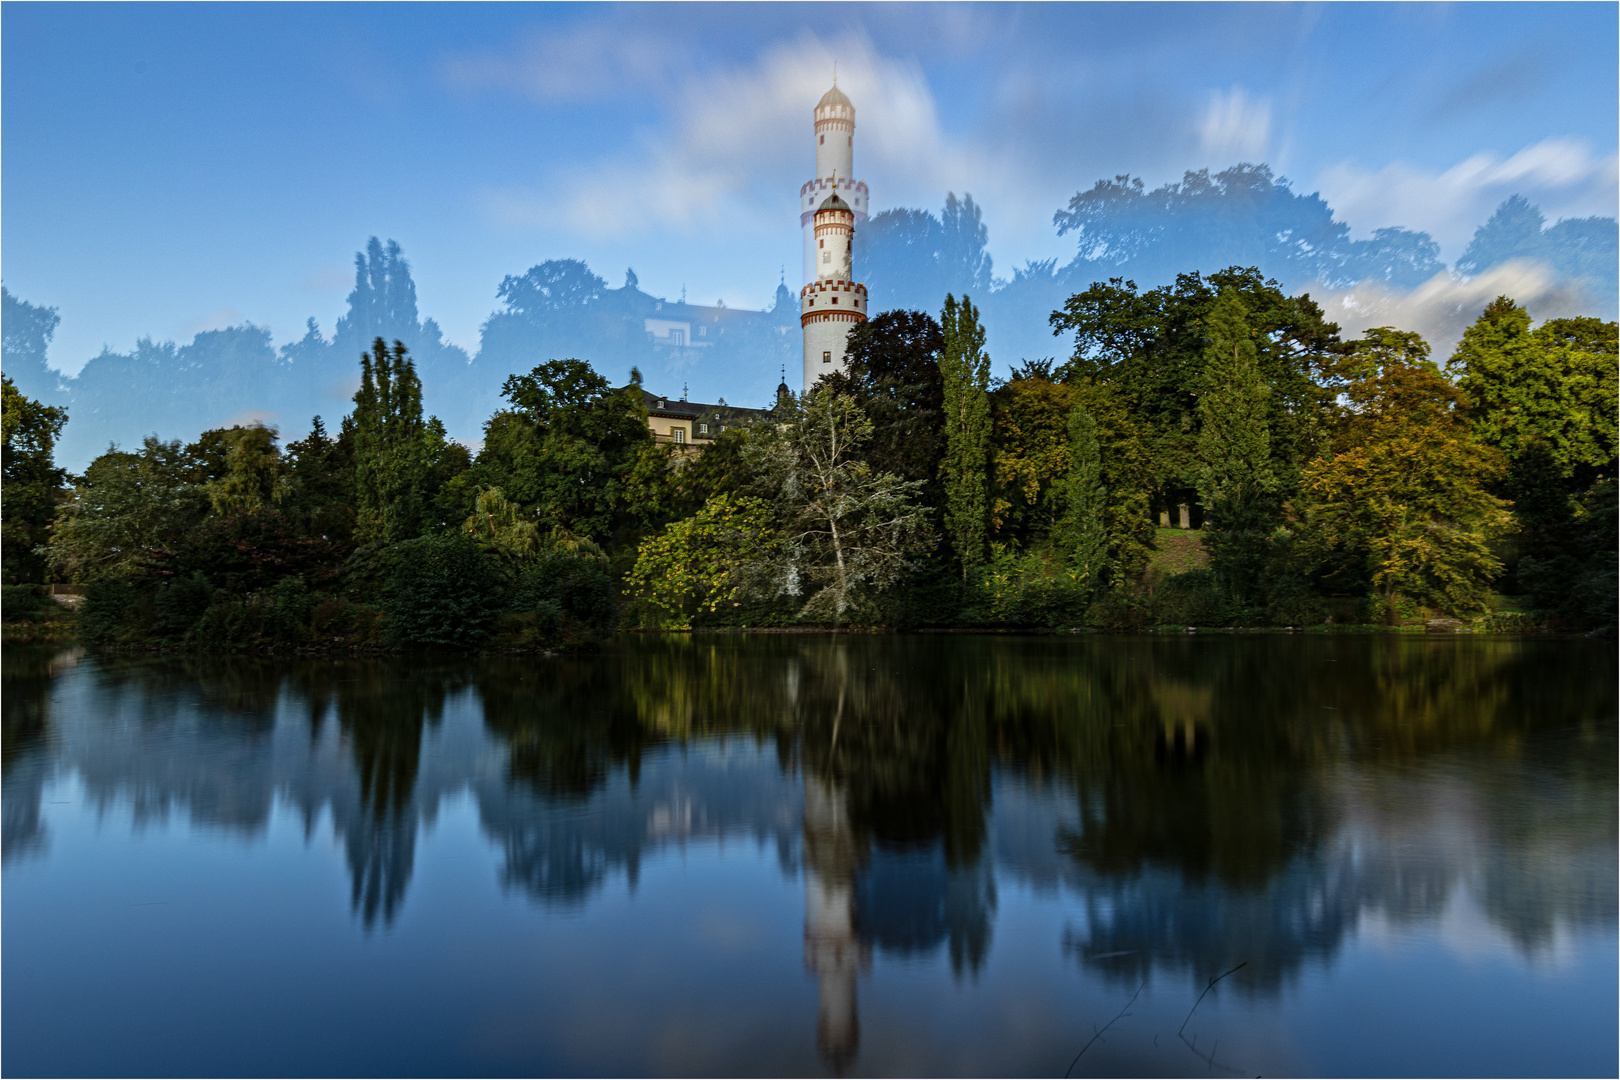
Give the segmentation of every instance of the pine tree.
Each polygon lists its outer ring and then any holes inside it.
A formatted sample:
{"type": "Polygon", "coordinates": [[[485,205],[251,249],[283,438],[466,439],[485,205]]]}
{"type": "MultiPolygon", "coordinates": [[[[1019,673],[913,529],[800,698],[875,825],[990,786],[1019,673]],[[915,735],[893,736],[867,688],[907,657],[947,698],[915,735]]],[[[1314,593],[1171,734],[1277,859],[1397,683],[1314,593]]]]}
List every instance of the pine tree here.
{"type": "Polygon", "coordinates": [[[1209,534],[1206,542],[1215,574],[1240,603],[1254,596],[1266,555],[1269,533],[1276,515],[1276,483],[1269,438],[1270,390],[1258,367],[1256,345],[1248,323],[1246,307],[1235,289],[1223,289],[1208,316],[1197,412],[1200,428],[1197,444],[1197,489],[1206,510],[1209,534]]]}
{"type": "Polygon", "coordinates": [[[1055,539],[1083,588],[1092,596],[1098,592],[1105,575],[1108,546],[1107,525],[1107,490],[1103,482],[1101,451],[1095,418],[1083,404],[1076,404],[1071,411],[1068,424],[1070,465],[1063,487],[1064,510],[1056,531],[1055,539]]]}
{"type": "Polygon", "coordinates": [[[989,449],[991,421],[988,391],[990,362],[984,349],[985,335],[975,308],[965,294],[960,304],[947,294],[942,319],[944,348],[939,361],[944,388],[944,410],[946,425],[946,449],[940,473],[945,489],[945,530],[961,562],[963,577],[966,581],[972,569],[984,562],[989,504],[989,449]]]}
{"type": "Polygon", "coordinates": [[[375,340],[370,354],[361,354],[362,384],[355,397],[356,540],[361,543],[393,543],[415,537],[420,531],[423,512],[423,492],[430,464],[424,436],[427,430],[422,417],[421,385],[406,347],[397,340],[390,351],[381,338],[375,340]]]}

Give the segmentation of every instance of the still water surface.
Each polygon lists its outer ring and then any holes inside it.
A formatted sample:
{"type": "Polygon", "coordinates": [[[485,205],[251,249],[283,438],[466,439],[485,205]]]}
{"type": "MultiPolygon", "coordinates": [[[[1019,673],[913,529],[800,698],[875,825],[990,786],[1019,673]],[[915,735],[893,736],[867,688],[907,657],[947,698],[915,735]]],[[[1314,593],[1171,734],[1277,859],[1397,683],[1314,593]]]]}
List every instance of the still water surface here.
{"type": "Polygon", "coordinates": [[[598,657],[539,660],[123,660],[9,649],[4,656],[3,1060],[6,1075],[1002,1074],[1073,1075],[1614,1075],[1617,1065],[1616,658],[1609,642],[1283,636],[1175,638],[697,636],[626,640],[598,657]]]}

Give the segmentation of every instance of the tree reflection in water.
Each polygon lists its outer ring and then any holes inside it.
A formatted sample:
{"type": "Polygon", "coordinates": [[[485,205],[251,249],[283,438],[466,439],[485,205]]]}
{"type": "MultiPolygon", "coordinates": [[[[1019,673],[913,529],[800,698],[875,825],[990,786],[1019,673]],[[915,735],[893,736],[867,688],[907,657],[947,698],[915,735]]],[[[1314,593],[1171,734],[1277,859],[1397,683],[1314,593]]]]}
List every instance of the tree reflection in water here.
{"type": "Polygon", "coordinates": [[[4,664],[4,852],[7,860],[44,843],[39,802],[48,775],[75,770],[99,807],[126,800],[139,822],[183,808],[193,821],[252,835],[263,831],[277,797],[299,810],[307,832],[328,812],[349,864],[354,912],[365,927],[391,922],[406,899],[420,827],[451,794],[470,792],[483,830],[500,852],[502,885],[546,905],[582,905],[616,872],[635,885],[643,860],[668,845],[740,835],[774,850],[785,874],[804,874],[804,966],[819,982],[818,1042],[829,1065],[847,1068],[859,1047],[857,983],[874,955],[945,954],[957,979],[975,978],[990,954],[999,880],[1069,892],[1075,914],[1061,947],[1084,966],[1128,988],[1160,972],[1193,985],[1246,959],[1233,990],[1272,994],[1309,960],[1330,958],[1363,920],[1435,920],[1461,889],[1526,953],[1549,948],[1561,927],[1615,923],[1615,655],[1604,642],[1372,637],[1068,638],[705,635],[631,639],[597,656],[534,660],[79,660],[7,648],[4,664]]]}

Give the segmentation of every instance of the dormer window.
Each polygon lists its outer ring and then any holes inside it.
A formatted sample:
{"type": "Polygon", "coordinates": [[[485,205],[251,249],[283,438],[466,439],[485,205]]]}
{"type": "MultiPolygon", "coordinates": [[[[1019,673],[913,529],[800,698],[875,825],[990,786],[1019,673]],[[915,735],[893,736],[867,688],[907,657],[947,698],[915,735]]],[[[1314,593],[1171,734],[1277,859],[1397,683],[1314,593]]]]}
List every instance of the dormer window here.
{"type": "Polygon", "coordinates": [[[708,435],[708,426],[705,422],[698,425],[698,435],[708,435]]]}

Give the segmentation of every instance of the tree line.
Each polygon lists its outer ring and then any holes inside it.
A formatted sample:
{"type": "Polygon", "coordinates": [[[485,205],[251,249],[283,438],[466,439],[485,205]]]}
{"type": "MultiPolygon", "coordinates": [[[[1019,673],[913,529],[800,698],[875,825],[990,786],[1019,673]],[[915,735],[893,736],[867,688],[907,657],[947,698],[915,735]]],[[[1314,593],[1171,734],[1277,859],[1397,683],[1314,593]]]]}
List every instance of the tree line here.
{"type": "Polygon", "coordinates": [[[1490,304],[1442,366],[1418,335],[1385,326],[1347,340],[1307,295],[1290,296],[1256,269],[1236,267],[1146,290],[1117,277],[1070,296],[1049,323],[1074,343],[1068,360],[1027,362],[996,380],[975,302],[947,294],[941,313],[887,311],[850,332],[849,369],[724,430],[701,453],[653,441],[638,376],[616,388],[582,359],[549,360],[506,380],[476,455],[423,410],[423,386],[408,347],[376,338],[361,358],[360,388],[334,433],[317,417],[308,436],[285,445],[263,425],[213,429],[189,445],[149,436],[137,450],[111,449],[70,479],[51,460],[67,414],[5,385],[5,572],[8,585],[53,580],[85,584],[80,633],[90,643],[249,648],[421,645],[526,649],[588,646],[622,627],[657,629],[768,625],[1054,627],[1395,625],[1445,616],[1489,626],[1612,627],[1615,603],[1616,324],[1591,318],[1533,320],[1507,297],[1490,304]]]}

